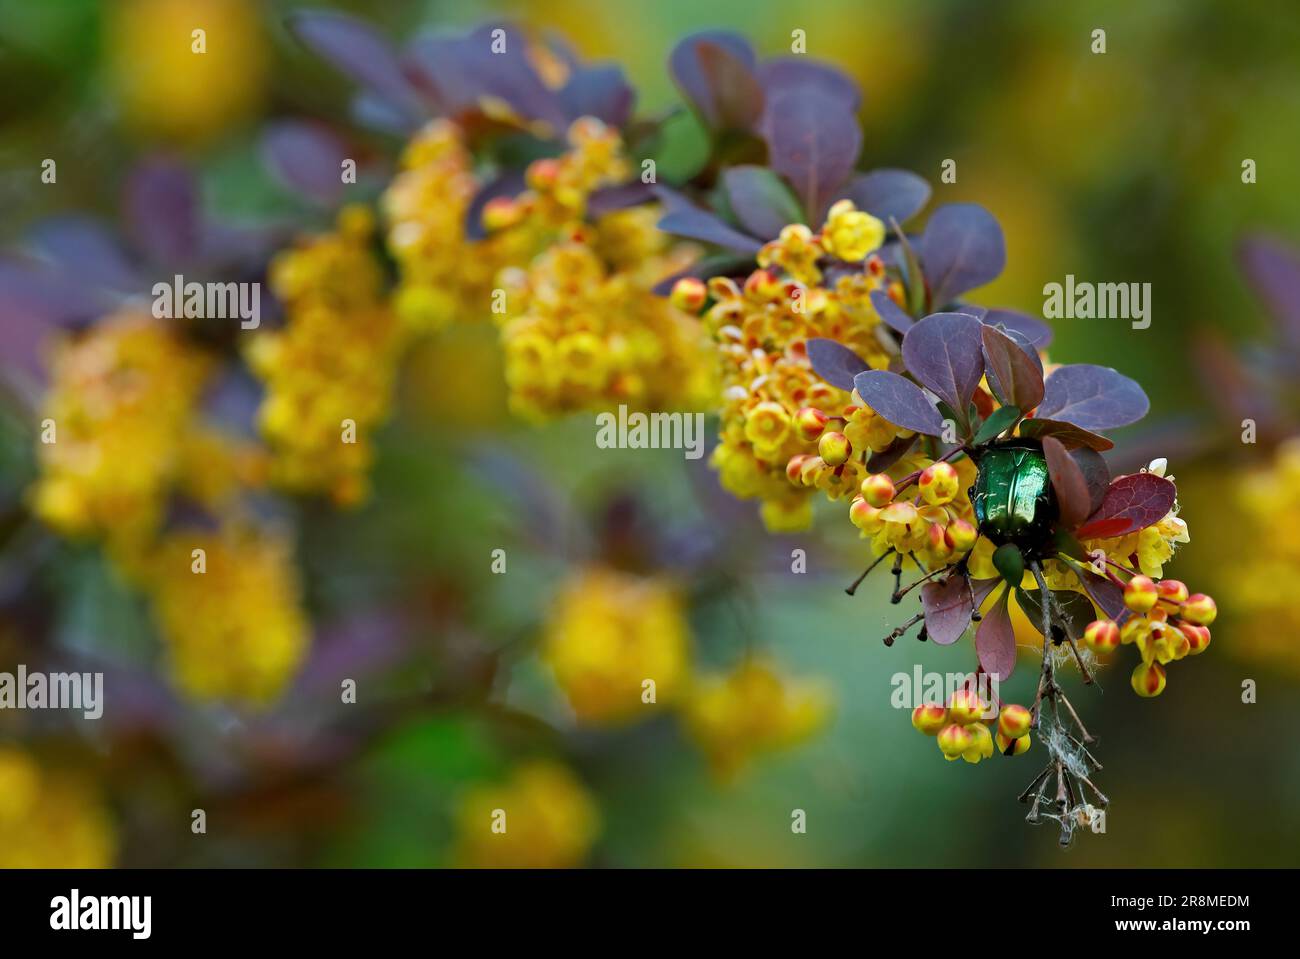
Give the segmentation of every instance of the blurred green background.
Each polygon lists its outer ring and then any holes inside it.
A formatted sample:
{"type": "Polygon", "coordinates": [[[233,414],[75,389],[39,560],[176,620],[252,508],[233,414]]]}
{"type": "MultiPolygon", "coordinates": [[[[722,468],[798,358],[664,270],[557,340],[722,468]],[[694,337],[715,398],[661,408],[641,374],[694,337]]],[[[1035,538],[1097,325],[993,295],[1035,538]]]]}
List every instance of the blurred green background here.
{"type": "MultiPolygon", "coordinates": [[[[1077,279],[1152,283],[1153,326],[1139,332],[1120,320],[1056,320],[1053,360],[1109,364],[1141,381],[1153,401],[1147,427],[1183,423],[1217,451],[1190,461],[1171,456],[1192,538],[1166,572],[1218,597],[1221,616],[1209,654],[1181,665],[1158,700],[1133,697],[1123,667],[1103,671],[1100,690],[1071,690],[1106,764],[1096,781],[1113,800],[1105,836],[1083,835],[1063,853],[1052,828],[1030,829],[1015,798],[1037,771],[1035,756],[983,764],[945,763],[889,703],[894,672],[962,670],[971,650],[879,640],[909,613],[888,605],[880,580],[849,599],[841,589],[861,568],[864,552],[837,506],[824,504],[814,535],[766,537],[745,505],[729,504],[706,469],[671,452],[597,450],[587,416],[536,429],[509,420],[492,331],[453,327],[412,359],[396,417],[382,432],[372,500],[356,514],[323,516],[301,506],[298,550],[317,636],[330,623],[367,675],[359,705],[339,709],[333,672],[303,683],[270,719],[179,703],[141,679],[141,703],[125,721],[58,729],[0,713],[0,738],[30,745],[92,781],[105,799],[120,865],[441,865],[453,861],[459,796],[535,754],[559,758],[589,789],[603,825],[584,862],[609,866],[1294,866],[1300,849],[1300,756],[1281,732],[1300,699],[1300,651],[1257,657],[1245,631],[1273,626],[1234,622],[1228,582],[1250,542],[1221,545],[1235,521],[1228,489],[1261,451],[1237,449],[1190,357],[1194,331],[1213,327],[1235,341],[1266,335],[1268,319],[1235,267],[1234,243],[1259,228],[1299,241],[1300,13],[1292,2],[1036,3],[720,0],[713,3],[547,0],[523,3],[339,3],[400,39],[425,26],[468,25],[497,14],[564,35],[584,56],[623,64],[648,114],[677,102],[664,61],[676,40],[692,30],[721,26],[745,33],[762,56],[787,53],[792,29],[806,30],[808,52],[852,72],[864,86],[865,163],[914,169],[932,182],[936,202],[975,200],[996,213],[1007,235],[1008,270],[976,300],[1038,312],[1045,283],[1077,279]],[[698,659],[723,669],[750,650],[769,650],[790,673],[832,683],[834,719],[808,743],[762,758],[732,783],[719,782],[669,717],[616,729],[574,729],[546,669],[530,653],[557,585],[591,556],[610,502],[633,502],[659,538],[716,547],[688,611],[698,659]],[[501,546],[511,558],[507,576],[491,574],[489,551],[501,546]],[[189,810],[208,810],[208,835],[192,836],[189,810]],[[791,549],[807,550],[808,574],[790,573],[791,549]],[[791,834],[794,808],[807,810],[808,834],[791,834]],[[1259,703],[1242,704],[1243,680],[1258,681],[1259,703]],[[957,160],[957,183],[939,182],[943,160],[957,160]],[[1242,184],[1244,158],[1257,162],[1258,183],[1242,184]],[[1106,53],[1090,51],[1096,28],[1106,30],[1106,53]]],[[[229,0],[159,3],[0,0],[0,237],[7,248],[43,216],[85,209],[113,218],[121,179],[141,154],[165,147],[200,170],[207,207],[237,220],[321,225],[330,218],[283,191],[260,161],[258,132],[270,117],[317,117],[345,126],[348,84],[296,44],[282,25],[295,3],[229,0]],[[215,52],[200,79],[165,61],[143,82],[152,26],[200,11],[230,20],[238,47],[215,52]],[[58,188],[38,184],[40,161],[59,156],[58,188]]],[[[33,555],[6,533],[5,569],[48,599],[35,623],[8,614],[0,665],[22,662],[31,647],[77,649],[147,675],[157,654],[146,616],[93,549],[61,544],[33,555]]],[[[5,502],[17,503],[32,476],[31,426],[7,410],[3,461],[5,502]]],[[[1009,700],[1032,699],[1033,670],[1025,667],[1002,691],[1009,700]]],[[[392,157],[399,143],[358,132],[372,150],[392,157]]]]}

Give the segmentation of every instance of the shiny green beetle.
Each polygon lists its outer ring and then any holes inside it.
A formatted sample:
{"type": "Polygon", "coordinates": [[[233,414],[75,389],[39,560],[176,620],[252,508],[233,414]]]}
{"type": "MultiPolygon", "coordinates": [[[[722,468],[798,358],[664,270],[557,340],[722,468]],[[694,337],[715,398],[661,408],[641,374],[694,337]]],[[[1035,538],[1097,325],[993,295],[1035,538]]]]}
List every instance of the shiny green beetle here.
{"type": "Polygon", "coordinates": [[[979,531],[997,545],[1014,544],[1028,557],[1041,552],[1051,537],[1058,510],[1049,475],[1047,463],[1040,444],[1032,441],[1016,439],[993,445],[981,451],[975,484],[969,492],[979,531]]]}

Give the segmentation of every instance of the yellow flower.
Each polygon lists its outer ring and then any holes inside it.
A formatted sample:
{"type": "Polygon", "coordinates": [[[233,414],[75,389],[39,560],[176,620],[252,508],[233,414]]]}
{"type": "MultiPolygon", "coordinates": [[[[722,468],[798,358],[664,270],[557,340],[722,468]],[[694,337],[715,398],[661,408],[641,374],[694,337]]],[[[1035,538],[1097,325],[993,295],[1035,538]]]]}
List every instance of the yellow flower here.
{"type": "Polygon", "coordinates": [[[866,474],[863,458],[888,447],[899,435],[909,435],[878,416],[853,394],[829,385],[814,373],[805,349],[809,338],[830,338],[844,344],[874,368],[886,368],[890,358],[878,337],[881,321],[869,299],[871,290],[883,288],[885,274],[878,261],[869,262],[862,271],[839,278],[833,287],[802,285],[822,251],[805,227],[789,226],[759,260],[788,271],[791,281],[784,281],[767,269],[755,271],[742,287],[728,278],[714,278],[708,286],[714,300],[703,321],[715,343],[722,390],[721,436],[711,460],[725,489],[740,498],[761,500],[761,516],[769,530],[792,531],[806,527],[812,517],[811,505],[798,505],[819,488],[833,500],[852,495],[866,474]],[[819,437],[793,427],[800,411],[811,407],[820,411],[815,420],[846,436],[853,449],[852,459],[830,468],[817,454],[819,437]],[[802,456],[807,470],[794,471],[792,461],[802,456]]]}
{"type": "Polygon", "coordinates": [[[110,817],[91,787],[79,777],[41,768],[28,754],[15,747],[3,745],[0,749],[0,869],[31,868],[106,868],[112,865],[115,854],[116,838],[110,817]]]}
{"type": "Polygon", "coordinates": [[[301,606],[301,591],[288,543],[277,535],[232,527],[217,534],[182,529],[168,533],[152,558],[147,586],[160,632],[168,649],[172,671],[177,685],[196,700],[239,701],[254,707],[267,705],[278,697],[297,672],[309,643],[309,626],[301,606]]]}
{"type": "Polygon", "coordinates": [[[821,243],[826,252],[844,261],[855,262],[860,261],[883,244],[886,234],[885,225],[877,218],[865,212],[857,210],[852,201],[845,199],[832,204],[822,232],[821,243]]]}
{"type": "Polygon", "coordinates": [[[462,796],[456,816],[458,837],[455,858],[459,866],[481,868],[572,868],[583,864],[600,829],[599,811],[587,788],[566,768],[551,761],[534,761],[517,769],[506,783],[476,787],[462,796]]]}
{"type": "Polygon", "coordinates": [[[653,681],[656,704],[676,702],[689,673],[689,629],[677,590],[662,578],[645,578],[602,568],[592,568],[578,574],[562,587],[546,628],[542,652],[581,723],[614,723],[651,715],[656,707],[644,703],[645,681],[653,681]]]}
{"type": "Polygon", "coordinates": [[[363,207],[349,207],[340,212],[336,232],[310,239],[275,258],[270,270],[271,287],[285,304],[286,321],[282,329],[258,333],[247,348],[250,366],[266,386],[266,395],[258,414],[260,430],[272,448],[269,473],[273,483],[296,492],[327,492],[338,505],[351,506],[367,494],[367,475],[373,456],[371,434],[389,415],[400,359],[413,331],[401,324],[386,302],[381,266],[369,246],[373,220],[363,207]]]}
{"type": "Polygon", "coordinates": [[[152,534],[160,519],[164,498],[180,473],[198,399],[210,365],[164,322],[144,312],[127,310],[105,318],[83,334],[56,343],[51,360],[51,384],[42,415],[50,421],[52,442],[40,442],[37,452],[40,475],[30,494],[31,509],[44,521],[65,536],[106,536],[112,545],[132,548],[152,534]]]}
{"type": "Polygon", "coordinates": [[[107,6],[106,38],[111,79],[127,121],[145,133],[187,141],[206,141],[257,110],[265,89],[268,43],[259,18],[258,5],[248,0],[133,0],[107,6]]]}
{"type": "Polygon", "coordinates": [[[728,675],[702,679],[683,706],[688,732],[705,752],[715,772],[722,778],[731,778],[759,753],[792,745],[807,738],[823,725],[829,715],[829,694],[819,683],[784,680],[770,662],[748,661],[728,675]]]}

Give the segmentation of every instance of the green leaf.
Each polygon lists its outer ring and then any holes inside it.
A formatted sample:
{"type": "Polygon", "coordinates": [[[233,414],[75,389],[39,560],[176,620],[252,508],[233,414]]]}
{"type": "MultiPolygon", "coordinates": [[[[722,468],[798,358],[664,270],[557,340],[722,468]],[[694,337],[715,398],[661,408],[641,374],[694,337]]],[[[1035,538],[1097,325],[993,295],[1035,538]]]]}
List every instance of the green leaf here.
{"type": "Polygon", "coordinates": [[[974,438],[974,444],[977,445],[991,441],[1011,426],[1021,416],[1021,412],[1016,406],[1002,406],[991,414],[981,425],[974,438]]]}
{"type": "Polygon", "coordinates": [[[1023,580],[1025,569],[1025,563],[1023,555],[1018,547],[1011,543],[1007,543],[997,549],[994,553],[992,559],[993,564],[1006,582],[1013,587],[1019,587],[1023,580]]]}
{"type": "Polygon", "coordinates": [[[906,235],[896,221],[891,219],[891,223],[903,249],[909,312],[914,316],[923,315],[926,301],[925,283],[919,260],[906,235]]]}
{"type": "Polygon", "coordinates": [[[655,161],[657,178],[660,182],[681,183],[691,179],[708,163],[711,148],[708,134],[697,116],[692,111],[681,111],[669,117],[662,123],[649,151],[650,157],[655,161]]]}

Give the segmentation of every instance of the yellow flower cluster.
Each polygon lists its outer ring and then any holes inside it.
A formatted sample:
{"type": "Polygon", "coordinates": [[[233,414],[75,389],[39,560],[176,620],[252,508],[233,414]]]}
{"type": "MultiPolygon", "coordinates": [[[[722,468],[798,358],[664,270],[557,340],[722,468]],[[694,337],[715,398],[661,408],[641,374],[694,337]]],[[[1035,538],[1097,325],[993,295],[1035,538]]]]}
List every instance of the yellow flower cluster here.
{"type": "Polygon", "coordinates": [[[688,622],[679,592],[667,578],[640,576],[603,567],[593,567],[576,573],[562,588],[546,627],[542,654],[580,722],[591,724],[617,724],[650,714],[646,707],[669,705],[681,712],[688,730],[721,776],[731,776],[757,752],[796,743],[815,732],[829,712],[829,695],[817,684],[785,680],[769,662],[746,662],[729,675],[695,676],[688,622]]]}
{"type": "Polygon", "coordinates": [[[129,3],[107,5],[103,10],[109,80],[124,120],[145,134],[189,142],[205,142],[256,111],[265,93],[270,46],[259,5],[251,0],[135,0],[129,3]]]}
{"type": "Polygon", "coordinates": [[[697,324],[650,291],[656,282],[686,265],[692,250],[671,242],[655,228],[657,212],[649,207],[616,211],[587,222],[588,200],[594,190],[624,182],[631,172],[617,131],[592,118],[582,118],[570,125],[565,153],[532,162],[526,172],[526,188],[519,196],[493,198],[481,211],[484,239],[470,240],[463,222],[479,184],[473,173],[473,160],[456,125],[440,120],[426,128],[408,147],[401,172],[384,197],[389,246],[399,265],[400,281],[395,301],[398,314],[412,322],[435,329],[458,317],[494,316],[500,323],[511,409],[532,420],[620,403],[642,409],[697,408],[711,392],[705,345],[697,324]]]}
{"type": "Polygon", "coordinates": [[[31,868],[106,868],[112,865],[116,850],[115,831],[108,812],[81,778],[42,768],[30,755],[14,747],[0,747],[0,869],[31,868]]]}
{"type": "Polygon", "coordinates": [[[654,703],[667,704],[680,699],[689,674],[690,636],[680,597],[672,585],[660,578],[642,578],[599,566],[580,572],[563,586],[546,626],[542,655],[553,670],[578,719],[586,723],[613,723],[636,717],[646,701],[643,683],[653,681],[654,703]]]}
{"type": "Polygon", "coordinates": [[[134,551],[158,527],[165,498],[181,475],[191,423],[208,368],[207,360],[190,348],[170,326],[145,312],[125,311],[103,319],[84,334],[58,341],[51,357],[51,385],[43,412],[42,436],[37,451],[40,477],[29,495],[34,513],[65,536],[104,536],[111,545],[134,551]]]}
{"type": "Polygon", "coordinates": [[[519,416],[536,421],[583,409],[603,409],[619,403],[638,410],[699,409],[711,389],[704,342],[697,324],[650,291],[655,275],[672,271],[654,252],[638,269],[613,267],[600,250],[615,233],[619,242],[628,242],[627,233],[640,233],[631,243],[660,239],[651,210],[612,213],[535,258],[526,270],[508,271],[502,278],[510,306],[502,332],[511,409],[519,416]]]}
{"type": "Polygon", "coordinates": [[[178,493],[222,516],[238,514],[237,494],[263,483],[267,469],[265,452],[203,423],[197,406],[211,363],[166,321],[142,312],[124,312],[103,318],[84,334],[59,341],[54,351],[38,460],[42,472],[30,494],[33,511],[64,536],[100,536],[118,569],[153,600],[165,642],[171,647],[178,685],[200,698],[227,697],[264,703],[283,687],[302,658],[307,634],[288,550],[272,537],[262,541],[253,533],[220,539],[162,529],[168,498],[178,493]],[[207,573],[192,572],[191,549],[205,548],[207,573]]]}
{"type": "Polygon", "coordinates": [[[783,679],[771,662],[750,659],[729,674],[700,679],[685,706],[686,725],[691,736],[705,752],[714,771],[723,779],[736,775],[755,754],[788,746],[807,738],[827,721],[829,710],[829,694],[820,683],[806,681],[794,682],[783,679]]]}
{"type": "Polygon", "coordinates": [[[869,298],[871,291],[889,287],[882,261],[871,256],[860,269],[840,266],[834,280],[827,280],[819,263],[830,253],[860,259],[884,238],[859,217],[879,223],[848,205],[835,208],[820,238],[801,225],[789,226],[759,253],[760,268],[742,284],[717,276],[707,286],[713,301],[703,320],[718,349],[723,391],[721,440],[711,459],[725,488],[740,498],[760,500],[763,522],[772,531],[799,530],[811,524],[811,490],[821,489],[834,499],[854,493],[865,476],[864,459],[870,452],[884,450],[898,435],[910,435],[879,417],[856,396],[828,384],[815,374],[806,352],[807,339],[822,337],[841,342],[874,368],[887,367],[890,354],[881,335],[881,321],[869,298]],[[832,466],[819,454],[819,437],[827,424],[821,410],[833,411],[835,431],[847,438],[855,455],[832,466]]]}
{"type": "Polygon", "coordinates": [[[953,691],[946,705],[928,704],[916,707],[912,714],[913,727],[924,734],[935,737],[937,746],[949,762],[961,758],[968,763],[977,764],[997,752],[1008,756],[1021,755],[1032,746],[1030,731],[1033,717],[1029,709],[1019,704],[1007,704],[997,707],[995,728],[991,728],[987,718],[991,707],[969,683],[953,691]]]}
{"type": "Polygon", "coordinates": [[[600,829],[600,813],[588,789],[565,767],[550,761],[534,761],[516,769],[505,783],[476,787],[462,796],[457,814],[457,847],[454,859],[459,866],[473,868],[571,868],[583,864],[600,829]]]}
{"type": "Polygon", "coordinates": [[[255,707],[274,701],[296,673],[308,645],[309,629],[300,605],[300,586],[288,543],[276,534],[234,527],[215,533],[180,530],[166,534],[151,562],[149,588],[160,632],[168,648],[175,682],[192,697],[201,700],[241,701],[255,707]]]}
{"type": "Polygon", "coordinates": [[[1269,657],[1270,662],[1286,662],[1294,671],[1300,663],[1293,638],[1300,629],[1300,605],[1293,600],[1287,587],[1300,571],[1300,539],[1292,531],[1300,527],[1300,437],[1281,443],[1272,462],[1249,473],[1237,487],[1236,506],[1243,521],[1236,536],[1237,555],[1241,558],[1223,587],[1231,594],[1231,604],[1251,625],[1237,632],[1250,654],[1269,657]]]}
{"type": "Polygon", "coordinates": [[[498,241],[516,234],[551,237],[539,255],[502,272],[499,278],[507,297],[501,330],[511,407],[516,414],[536,421],[582,409],[602,409],[618,403],[642,410],[701,407],[712,391],[705,339],[698,323],[652,292],[655,282],[685,266],[691,255],[689,247],[673,243],[656,229],[657,209],[646,207],[615,211],[585,223],[588,196],[597,188],[622,182],[628,171],[617,132],[588,117],[574,123],[569,134],[570,150],[559,158],[537,161],[528,169],[529,190],[518,198],[490,205],[484,216],[498,241]]]}
{"type": "Polygon", "coordinates": [[[387,302],[382,268],[371,246],[374,221],[367,209],[355,205],[340,212],[335,232],[311,238],[277,256],[270,268],[270,284],[285,306],[286,321],[282,329],[256,334],[248,350],[249,365],[266,386],[266,396],[259,410],[259,427],[272,448],[271,480],[294,492],[326,492],[337,505],[355,505],[368,495],[367,473],[373,457],[371,433],[389,414],[399,362],[411,331],[398,321],[387,302]]]}
{"type": "Polygon", "coordinates": [[[479,186],[473,171],[473,160],[460,128],[449,120],[435,120],[419,132],[403,152],[400,171],[384,194],[382,205],[387,224],[387,245],[399,267],[399,283],[393,297],[394,308],[405,324],[417,329],[437,330],[455,319],[487,316],[496,272],[507,261],[502,243],[471,242],[466,233],[465,216],[479,186]]]}
{"type": "Polygon", "coordinates": [[[887,474],[874,474],[864,479],[850,507],[849,518],[870,541],[873,555],[879,557],[892,550],[930,570],[954,563],[974,547],[984,544],[984,553],[977,547],[971,557],[988,555],[991,567],[991,543],[977,536],[974,511],[967,492],[974,483],[977,470],[970,458],[962,457],[951,463],[934,461],[921,453],[912,453],[902,458],[890,471],[901,475],[896,486],[887,474]],[[915,493],[906,492],[911,481],[916,483],[915,493]]]}

